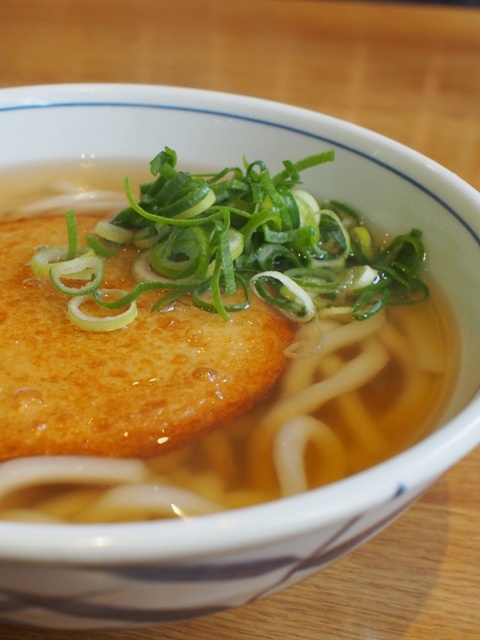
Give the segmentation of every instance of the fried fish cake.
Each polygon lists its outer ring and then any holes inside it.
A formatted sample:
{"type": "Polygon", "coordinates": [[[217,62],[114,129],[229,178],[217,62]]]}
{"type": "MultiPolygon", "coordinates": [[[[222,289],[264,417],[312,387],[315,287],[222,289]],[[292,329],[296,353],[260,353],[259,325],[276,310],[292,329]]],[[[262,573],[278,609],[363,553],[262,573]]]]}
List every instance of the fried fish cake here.
{"type": "MultiPolygon", "coordinates": [[[[293,337],[289,322],[254,296],[249,310],[233,313],[231,322],[194,307],[187,298],[165,311],[151,312],[154,293],[138,298],[138,317],[129,327],[106,333],[87,332],[75,327],[67,317],[67,297],[56,290],[47,278],[35,276],[28,264],[38,244],[61,245],[67,243],[63,218],[47,217],[34,220],[0,223],[0,257],[3,267],[3,278],[0,288],[0,340],[2,359],[0,374],[0,459],[47,454],[97,455],[121,457],[150,457],[187,443],[202,433],[229,423],[263,397],[274,384],[286,363],[284,350],[293,337]]],[[[105,286],[129,290],[134,284],[124,254],[132,249],[123,249],[108,263],[105,286]]],[[[81,233],[94,228],[97,217],[83,216],[78,219],[81,233]]]]}

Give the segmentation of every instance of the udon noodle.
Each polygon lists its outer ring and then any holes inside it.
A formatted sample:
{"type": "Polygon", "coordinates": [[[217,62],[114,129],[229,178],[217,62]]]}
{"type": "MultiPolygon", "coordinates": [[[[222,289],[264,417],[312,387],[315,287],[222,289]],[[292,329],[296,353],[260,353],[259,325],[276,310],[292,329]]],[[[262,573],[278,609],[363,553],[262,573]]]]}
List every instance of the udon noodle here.
{"type": "MultiPolygon", "coordinates": [[[[366,322],[353,321],[344,313],[319,319],[299,327],[286,370],[265,401],[227,427],[221,428],[178,450],[147,460],[63,456],[16,459],[0,464],[0,519],[27,521],[93,523],[193,516],[260,503],[297,494],[341,479],[374,465],[413,444],[435,426],[446,398],[454,368],[450,321],[438,294],[425,304],[378,313],[366,322]]],[[[117,210],[123,203],[123,195],[105,188],[78,188],[75,183],[59,180],[45,197],[21,204],[3,215],[3,220],[75,208],[77,212],[94,210],[103,213],[117,210]]]]}

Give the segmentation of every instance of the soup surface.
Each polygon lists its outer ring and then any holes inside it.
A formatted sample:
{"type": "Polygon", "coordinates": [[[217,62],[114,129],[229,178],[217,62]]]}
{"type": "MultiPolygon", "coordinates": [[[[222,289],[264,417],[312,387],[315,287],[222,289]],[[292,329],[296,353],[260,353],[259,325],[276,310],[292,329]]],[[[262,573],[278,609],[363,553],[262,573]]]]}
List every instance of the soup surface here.
{"type": "MultiPolygon", "coordinates": [[[[121,169],[105,170],[87,166],[80,170],[52,168],[36,177],[29,194],[17,195],[26,175],[13,174],[8,195],[0,229],[2,260],[8,271],[0,295],[0,336],[4,356],[0,376],[2,383],[0,457],[0,514],[1,519],[81,522],[118,521],[192,515],[245,506],[290,495],[346,477],[389,457],[417,441],[436,426],[455,374],[455,331],[452,316],[435,285],[429,301],[408,307],[392,307],[365,321],[353,321],[345,313],[296,326],[254,297],[249,310],[236,313],[231,323],[193,307],[186,298],[159,312],[150,312],[153,293],[141,298],[139,321],[110,334],[84,332],[68,322],[65,297],[31,271],[29,259],[40,244],[65,244],[65,220],[57,213],[77,207],[80,233],[91,231],[97,220],[122,208],[121,169]],[[293,342],[299,347],[285,357],[284,350],[293,342]]],[[[125,248],[109,261],[106,285],[127,290],[135,283],[123,267],[125,254],[135,249],[125,248]]]]}

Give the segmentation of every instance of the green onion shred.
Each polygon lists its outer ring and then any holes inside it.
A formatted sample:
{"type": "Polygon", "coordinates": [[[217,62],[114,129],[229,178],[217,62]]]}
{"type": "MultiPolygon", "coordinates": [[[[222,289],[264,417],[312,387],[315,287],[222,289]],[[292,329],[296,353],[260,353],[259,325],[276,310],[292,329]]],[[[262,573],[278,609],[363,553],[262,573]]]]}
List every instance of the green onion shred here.
{"type": "MultiPolygon", "coordinates": [[[[301,172],[334,160],[333,150],[314,155],[297,162],[284,161],[283,170],[273,175],[263,161],[248,162],[244,157],[241,166],[225,168],[217,173],[195,174],[177,169],[177,154],[167,146],[150,163],[152,180],[140,185],[137,195],[126,178],[125,191],[129,205],[109,222],[131,232],[131,243],[141,252],[148,252],[149,270],[157,277],[139,282],[134,289],[112,302],[105,301],[101,295],[101,269],[92,267],[92,259],[88,261],[84,284],[78,287],[68,286],[60,280],[72,270],[64,265],[53,270],[51,277],[55,285],[70,296],[91,293],[99,305],[116,310],[130,305],[145,291],[159,290],[159,298],[152,309],[162,309],[188,293],[193,304],[207,311],[217,313],[227,320],[232,312],[240,311],[249,306],[250,290],[290,318],[302,322],[310,320],[316,311],[348,307],[355,320],[366,320],[385,307],[418,303],[428,297],[430,291],[419,274],[426,256],[419,229],[398,236],[387,246],[376,246],[361,214],[349,206],[334,200],[321,203],[300,188],[301,172]]],[[[117,248],[94,233],[87,238],[87,244],[100,265],[114,254],[117,248]]],[[[75,212],[67,211],[66,216],[68,235],[67,261],[79,260],[75,212]]]]}

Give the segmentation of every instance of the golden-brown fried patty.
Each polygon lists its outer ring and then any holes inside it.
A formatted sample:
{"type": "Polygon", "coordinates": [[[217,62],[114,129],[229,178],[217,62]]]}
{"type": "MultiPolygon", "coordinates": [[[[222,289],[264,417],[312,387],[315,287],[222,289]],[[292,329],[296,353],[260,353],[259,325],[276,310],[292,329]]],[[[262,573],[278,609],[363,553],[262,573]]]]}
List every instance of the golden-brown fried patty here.
{"type": "MultiPolygon", "coordinates": [[[[64,218],[42,218],[30,221],[0,223],[2,277],[0,287],[0,346],[2,359],[0,373],[0,459],[42,454],[72,454],[149,457],[188,441],[197,434],[225,424],[246,411],[272,386],[285,364],[284,349],[292,339],[291,328],[286,320],[254,297],[250,309],[234,313],[230,322],[194,307],[186,300],[163,312],[150,312],[154,293],[138,300],[139,313],[135,322],[125,328],[107,333],[86,332],[75,327],[66,316],[68,297],[56,291],[48,279],[35,277],[28,263],[38,245],[59,245],[67,243],[64,218]]],[[[111,261],[105,286],[130,289],[134,283],[120,254],[111,261]]],[[[78,220],[82,230],[93,228],[97,218],[84,216],[78,220]]]]}

